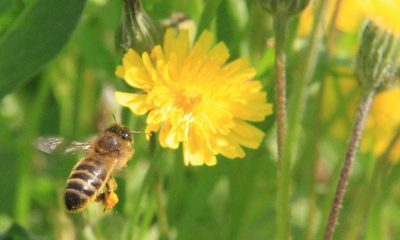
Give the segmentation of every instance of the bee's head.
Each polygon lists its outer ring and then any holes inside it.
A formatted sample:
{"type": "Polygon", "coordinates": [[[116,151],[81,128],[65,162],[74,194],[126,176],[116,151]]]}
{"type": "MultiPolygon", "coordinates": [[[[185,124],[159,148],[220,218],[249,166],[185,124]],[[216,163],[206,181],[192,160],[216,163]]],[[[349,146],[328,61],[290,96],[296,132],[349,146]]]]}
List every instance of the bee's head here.
{"type": "Polygon", "coordinates": [[[127,127],[117,124],[113,124],[113,125],[106,129],[105,132],[115,133],[118,136],[124,140],[131,142],[132,142],[132,133],[127,127]]]}

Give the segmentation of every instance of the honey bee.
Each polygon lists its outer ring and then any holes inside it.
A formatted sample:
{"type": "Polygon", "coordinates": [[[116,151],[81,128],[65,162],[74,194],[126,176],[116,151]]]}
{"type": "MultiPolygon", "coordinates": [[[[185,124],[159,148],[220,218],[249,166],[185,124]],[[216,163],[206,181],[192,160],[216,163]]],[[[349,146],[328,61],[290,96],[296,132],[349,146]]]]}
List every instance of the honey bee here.
{"type": "MultiPolygon", "coordinates": [[[[124,168],[134,152],[131,145],[133,143],[132,132],[125,126],[115,123],[108,128],[102,133],[96,136],[94,140],[90,143],[73,141],[70,145],[66,147],[64,152],[69,153],[86,150],[88,154],[76,164],[70,174],[67,181],[64,193],[64,200],[67,211],[74,213],[80,212],[88,207],[93,201],[100,202],[104,205],[104,211],[106,212],[113,208],[118,202],[118,197],[115,192],[117,185],[111,174],[116,170],[124,168]]],[[[55,151],[65,142],[63,138],[53,137],[48,138],[39,138],[36,142],[36,147],[43,152],[50,153],[55,151]]]]}

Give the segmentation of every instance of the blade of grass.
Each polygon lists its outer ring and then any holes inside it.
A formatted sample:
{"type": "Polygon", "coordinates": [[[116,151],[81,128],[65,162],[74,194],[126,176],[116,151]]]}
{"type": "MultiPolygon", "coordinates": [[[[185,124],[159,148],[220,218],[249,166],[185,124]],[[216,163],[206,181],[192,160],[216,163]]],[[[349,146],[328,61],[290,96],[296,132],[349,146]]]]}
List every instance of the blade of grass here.
{"type": "Polygon", "coordinates": [[[197,33],[196,35],[196,39],[200,36],[201,32],[206,29],[210,29],[212,21],[213,21],[216,16],[218,8],[220,5],[222,1],[223,0],[208,0],[205,5],[203,10],[199,21],[197,33]]]}
{"type": "Polygon", "coordinates": [[[32,164],[33,149],[32,144],[39,128],[41,120],[44,115],[46,100],[50,91],[49,79],[44,78],[40,83],[38,92],[35,97],[31,110],[27,118],[30,122],[25,125],[26,127],[23,137],[21,140],[21,149],[19,150],[17,172],[17,184],[15,208],[15,218],[17,222],[25,226],[29,224],[28,217],[30,206],[30,191],[32,164]]]}
{"type": "Polygon", "coordinates": [[[155,172],[158,167],[159,163],[159,159],[163,151],[161,148],[157,148],[159,149],[153,155],[153,156],[150,161],[150,165],[146,173],[138,193],[137,194],[135,200],[134,198],[134,202],[131,214],[129,218],[127,229],[127,238],[125,239],[133,239],[135,226],[136,227],[138,225],[140,209],[140,205],[144,197],[145,193],[150,186],[152,180],[154,176],[155,172]]]}
{"type": "Polygon", "coordinates": [[[196,222],[201,215],[204,211],[207,205],[207,197],[212,190],[215,184],[220,176],[219,172],[217,168],[209,168],[205,169],[195,169],[201,171],[207,171],[207,173],[199,173],[198,182],[194,185],[186,193],[188,197],[186,199],[187,204],[181,217],[177,227],[178,235],[178,239],[190,239],[196,226],[196,222]]]}
{"type": "Polygon", "coordinates": [[[239,160],[234,163],[234,167],[231,169],[230,176],[230,183],[231,181],[230,189],[231,197],[230,195],[232,212],[231,215],[231,220],[229,228],[229,234],[227,238],[232,240],[237,239],[242,239],[241,234],[242,230],[244,226],[244,222],[246,218],[246,214],[249,209],[251,200],[252,200],[254,189],[256,187],[254,183],[259,172],[261,168],[262,161],[258,160],[262,158],[261,154],[249,154],[243,162],[239,160]]]}

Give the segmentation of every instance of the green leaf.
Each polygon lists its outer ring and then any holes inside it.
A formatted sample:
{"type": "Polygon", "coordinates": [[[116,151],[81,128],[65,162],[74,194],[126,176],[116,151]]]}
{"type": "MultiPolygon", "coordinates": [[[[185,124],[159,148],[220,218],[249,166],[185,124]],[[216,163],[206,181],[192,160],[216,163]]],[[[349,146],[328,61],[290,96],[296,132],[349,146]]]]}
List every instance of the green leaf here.
{"type": "Polygon", "coordinates": [[[72,32],[75,28],[82,12],[85,2],[84,0],[61,0],[57,1],[51,0],[37,0],[27,8],[23,12],[9,29],[0,39],[0,99],[13,90],[28,80],[35,74],[60,51],[67,41],[72,32]]]}
{"type": "Polygon", "coordinates": [[[216,15],[218,8],[220,5],[222,1],[223,0],[208,0],[205,5],[202,13],[200,19],[197,32],[197,38],[199,37],[203,30],[208,29],[210,29],[212,21],[213,21],[216,15]]]}

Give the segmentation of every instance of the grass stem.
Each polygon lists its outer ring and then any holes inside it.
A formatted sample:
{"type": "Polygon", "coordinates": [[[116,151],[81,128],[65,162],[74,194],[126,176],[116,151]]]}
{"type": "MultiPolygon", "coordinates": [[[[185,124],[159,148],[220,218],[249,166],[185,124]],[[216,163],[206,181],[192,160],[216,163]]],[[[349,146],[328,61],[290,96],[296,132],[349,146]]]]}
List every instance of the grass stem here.
{"type": "Polygon", "coordinates": [[[30,207],[30,196],[32,180],[31,181],[32,161],[33,150],[32,147],[32,143],[38,131],[45,107],[45,103],[50,91],[49,79],[45,78],[39,83],[39,89],[32,105],[32,108],[27,119],[31,122],[27,124],[21,143],[21,148],[18,157],[18,166],[16,190],[15,216],[17,222],[23,225],[28,225],[28,215],[30,207]]]}

